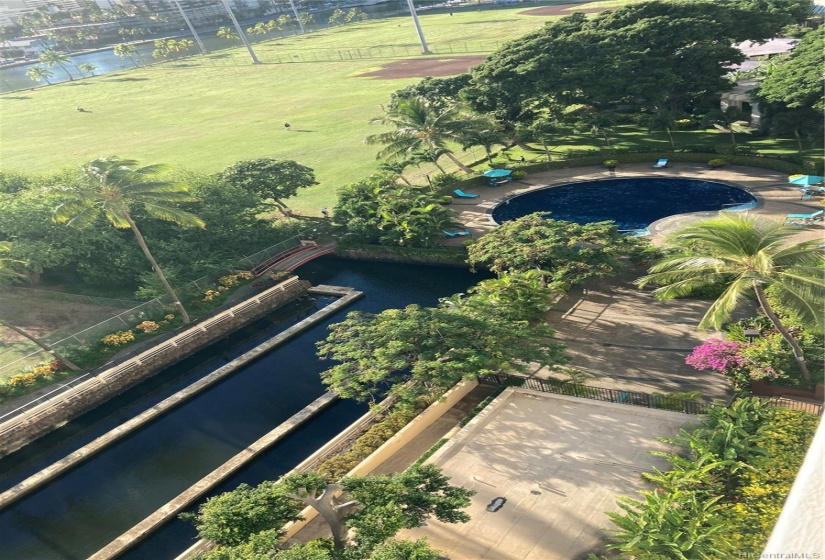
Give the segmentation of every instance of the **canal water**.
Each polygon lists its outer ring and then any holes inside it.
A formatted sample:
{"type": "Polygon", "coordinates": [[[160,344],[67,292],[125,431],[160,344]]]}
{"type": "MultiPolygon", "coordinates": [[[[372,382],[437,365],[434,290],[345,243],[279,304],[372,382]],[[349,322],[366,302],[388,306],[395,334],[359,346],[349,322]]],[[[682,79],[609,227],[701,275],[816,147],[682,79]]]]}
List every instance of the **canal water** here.
{"type": "MultiPolygon", "coordinates": [[[[484,277],[461,269],[358,262],[326,257],[306,264],[297,271],[300,277],[313,283],[346,286],[365,292],[365,297],[271,352],[137,432],[119,442],[0,513],[0,556],[5,560],[79,560],[89,556],[323,393],[318,374],[328,365],[315,358],[315,342],[326,337],[328,324],[341,321],[347,312],[355,310],[374,312],[410,304],[435,305],[439,298],[463,291],[484,277]]],[[[164,398],[187,383],[206,374],[313,310],[315,303],[305,301],[256,323],[237,335],[159,374],[157,377],[0,462],[0,486],[4,489],[164,398]]],[[[256,484],[286,472],[364,412],[364,406],[345,401],[331,406],[233,477],[213,493],[229,490],[242,482],[256,484]]],[[[122,558],[154,560],[172,558],[192,544],[195,534],[190,524],[174,520],[122,558]]]]}

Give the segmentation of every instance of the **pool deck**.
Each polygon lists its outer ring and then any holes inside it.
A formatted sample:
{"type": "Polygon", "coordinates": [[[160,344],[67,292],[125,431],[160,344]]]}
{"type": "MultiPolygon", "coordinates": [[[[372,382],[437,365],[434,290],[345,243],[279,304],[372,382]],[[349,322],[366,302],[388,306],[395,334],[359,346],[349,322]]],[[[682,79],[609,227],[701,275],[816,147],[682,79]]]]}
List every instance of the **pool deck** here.
{"type": "MultiPolygon", "coordinates": [[[[496,227],[490,214],[494,207],[507,198],[527,192],[531,189],[580,181],[615,178],[640,177],[667,177],[718,181],[741,187],[752,193],[758,199],[759,207],[746,211],[752,215],[763,216],[782,221],[788,213],[810,213],[825,208],[818,200],[802,200],[799,190],[788,183],[788,175],[760,168],[731,165],[716,169],[709,169],[706,164],[684,163],[670,163],[666,169],[652,169],[650,164],[623,164],[617,168],[614,175],[602,166],[575,168],[534,173],[521,180],[510,182],[498,187],[481,186],[464,190],[479,195],[478,199],[454,199],[451,206],[459,215],[458,219],[471,234],[474,240],[496,227]]],[[[651,228],[651,242],[661,245],[666,235],[692,222],[716,215],[716,211],[670,216],[653,224],[651,228]]],[[[801,227],[795,241],[823,239],[823,221],[812,225],[801,227]]],[[[446,245],[461,245],[467,238],[445,240],[446,245]]]]}

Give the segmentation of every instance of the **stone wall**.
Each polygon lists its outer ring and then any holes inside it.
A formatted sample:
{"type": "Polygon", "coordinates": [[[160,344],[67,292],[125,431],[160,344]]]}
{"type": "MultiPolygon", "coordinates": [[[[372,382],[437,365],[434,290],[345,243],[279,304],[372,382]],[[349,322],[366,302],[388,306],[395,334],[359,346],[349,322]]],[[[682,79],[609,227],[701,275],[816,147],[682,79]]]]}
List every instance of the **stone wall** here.
{"type": "Polygon", "coordinates": [[[16,450],[123,392],[243,326],[267,314],[273,310],[307,293],[310,284],[293,277],[217,315],[194,324],[174,337],[145,351],[131,359],[102,372],[54,398],[39,405],[3,423],[0,427],[0,458],[16,450]]]}

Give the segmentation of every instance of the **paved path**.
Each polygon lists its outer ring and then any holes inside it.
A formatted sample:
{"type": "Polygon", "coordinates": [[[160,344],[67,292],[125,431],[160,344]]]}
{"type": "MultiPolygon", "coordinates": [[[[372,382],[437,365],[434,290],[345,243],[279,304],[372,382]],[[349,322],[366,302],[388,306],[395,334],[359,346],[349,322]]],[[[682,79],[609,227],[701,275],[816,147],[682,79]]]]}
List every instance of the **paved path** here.
{"type": "MultiPolygon", "coordinates": [[[[697,326],[708,306],[707,301],[687,300],[657,301],[649,291],[638,290],[631,282],[643,271],[631,271],[619,277],[604,281],[591,282],[586,289],[572,289],[549,311],[549,321],[557,331],[557,339],[567,345],[567,353],[572,359],[570,366],[593,376],[586,384],[642,392],[671,392],[700,391],[706,398],[725,402],[730,396],[727,380],[719,374],[698,371],[683,362],[693,348],[707,338],[720,335],[715,333],[698,331],[697,326]]],[[[546,369],[535,373],[539,378],[552,375],[546,369]]]]}

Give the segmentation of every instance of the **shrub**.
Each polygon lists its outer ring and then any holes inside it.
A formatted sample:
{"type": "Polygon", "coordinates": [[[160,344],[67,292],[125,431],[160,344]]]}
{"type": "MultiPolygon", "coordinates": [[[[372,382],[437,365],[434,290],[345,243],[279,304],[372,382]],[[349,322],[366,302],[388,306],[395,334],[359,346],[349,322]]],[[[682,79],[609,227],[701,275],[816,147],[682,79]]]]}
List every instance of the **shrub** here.
{"type": "Polygon", "coordinates": [[[721,167],[727,164],[727,161],[723,159],[719,158],[715,158],[708,161],[708,165],[713,168],[716,168],[721,167]]]}
{"type": "Polygon", "coordinates": [[[511,177],[515,180],[519,180],[524,178],[527,176],[527,172],[526,172],[522,170],[516,170],[511,173],[511,177]]]}
{"type": "Polygon", "coordinates": [[[612,159],[608,159],[603,162],[603,165],[609,168],[615,168],[619,164],[618,160],[612,159]]]}
{"type": "Polygon", "coordinates": [[[101,339],[102,343],[107,346],[120,346],[131,342],[135,340],[135,336],[132,330],[127,330],[114,333],[106,336],[101,339]]]}
{"type": "Polygon", "coordinates": [[[440,190],[444,188],[452,188],[461,179],[454,173],[445,173],[436,175],[431,178],[431,183],[432,187],[436,190],[440,190]]]}
{"type": "Polygon", "coordinates": [[[143,321],[134,327],[144,333],[152,332],[157,330],[161,327],[157,322],[151,321],[143,321]]]}

